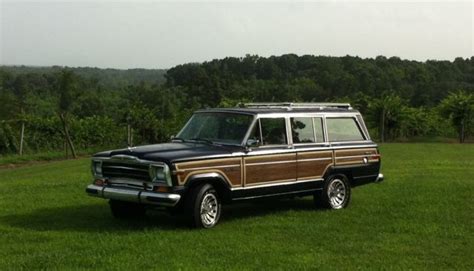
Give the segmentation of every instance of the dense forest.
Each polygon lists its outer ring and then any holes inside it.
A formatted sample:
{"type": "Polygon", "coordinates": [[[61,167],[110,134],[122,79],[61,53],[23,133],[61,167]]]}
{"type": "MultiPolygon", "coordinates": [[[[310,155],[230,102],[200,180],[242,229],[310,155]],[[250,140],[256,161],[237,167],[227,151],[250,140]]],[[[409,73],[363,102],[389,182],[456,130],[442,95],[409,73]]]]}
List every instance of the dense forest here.
{"type": "Polygon", "coordinates": [[[235,106],[242,102],[349,102],[364,114],[372,136],[378,141],[411,140],[424,140],[435,138],[455,138],[462,143],[474,132],[474,56],[469,59],[457,58],[453,61],[430,61],[422,62],[405,60],[395,57],[387,58],[382,56],[364,59],[350,56],[334,57],[289,54],[267,58],[251,55],[240,58],[231,57],[204,62],[179,65],[168,70],[148,70],[144,69],[122,70],[91,68],[0,66],[0,154],[29,153],[66,149],[74,152],[75,149],[86,150],[167,141],[171,135],[176,134],[189,116],[198,108],[235,106]]]}

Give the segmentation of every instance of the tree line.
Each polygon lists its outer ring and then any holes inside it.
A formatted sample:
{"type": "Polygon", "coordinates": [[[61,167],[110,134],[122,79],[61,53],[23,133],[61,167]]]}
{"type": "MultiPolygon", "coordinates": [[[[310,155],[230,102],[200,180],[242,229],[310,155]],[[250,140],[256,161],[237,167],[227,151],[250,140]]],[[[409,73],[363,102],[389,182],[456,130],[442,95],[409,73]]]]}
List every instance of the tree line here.
{"type": "Polygon", "coordinates": [[[349,56],[335,57],[287,54],[280,56],[262,57],[251,54],[240,58],[230,57],[205,62],[179,65],[168,70],[122,70],[87,68],[47,67],[0,67],[0,153],[38,152],[66,148],[74,154],[75,146],[81,149],[115,147],[166,141],[177,132],[194,110],[207,107],[222,107],[235,106],[242,102],[349,102],[363,113],[371,133],[375,139],[382,141],[432,137],[457,137],[461,143],[473,133],[474,81],[474,57],[467,59],[457,58],[453,61],[432,61],[420,62],[391,57],[362,58],[349,56]]]}

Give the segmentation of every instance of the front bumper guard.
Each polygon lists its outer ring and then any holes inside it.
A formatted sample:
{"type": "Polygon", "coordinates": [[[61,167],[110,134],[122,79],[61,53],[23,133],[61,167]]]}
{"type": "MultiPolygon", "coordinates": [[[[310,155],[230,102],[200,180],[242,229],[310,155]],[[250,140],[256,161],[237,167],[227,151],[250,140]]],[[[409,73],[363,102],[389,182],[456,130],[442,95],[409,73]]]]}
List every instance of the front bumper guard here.
{"type": "Polygon", "coordinates": [[[381,173],[379,173],[377,177],[375,182],[380,182],[384,181],[384,175],[381,173]]]}
{"type": "Polygon", "coordinates": [[[101,198],[111,199],[124,201],[159,206],[173,207],[180,201],[181,195],[177,194],[152,192],[110,187],[104,186],[98,186],[93,184],[87,185],[86,191],[88,195],[101,198]]]}

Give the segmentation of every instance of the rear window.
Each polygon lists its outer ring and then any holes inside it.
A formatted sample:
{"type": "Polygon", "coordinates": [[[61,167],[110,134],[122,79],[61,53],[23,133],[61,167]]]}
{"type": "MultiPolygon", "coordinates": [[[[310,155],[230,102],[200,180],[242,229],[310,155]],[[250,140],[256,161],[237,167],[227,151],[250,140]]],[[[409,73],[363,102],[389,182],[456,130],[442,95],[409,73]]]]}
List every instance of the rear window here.
{"type": "Polygon", "coordinates": [[[348,118],[327,118],[327,126],[329,141],[333,142],[346,141],[359,141],[364,140],[363,135],[354,118],[348,118]]]}

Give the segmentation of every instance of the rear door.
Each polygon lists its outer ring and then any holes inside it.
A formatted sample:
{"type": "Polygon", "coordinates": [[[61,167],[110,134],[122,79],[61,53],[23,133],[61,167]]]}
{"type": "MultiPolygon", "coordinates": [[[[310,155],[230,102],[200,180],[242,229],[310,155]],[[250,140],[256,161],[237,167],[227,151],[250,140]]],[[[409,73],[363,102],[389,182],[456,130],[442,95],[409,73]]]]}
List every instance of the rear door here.
{"type": "Polygon", "coordinates": [[[323,116],[305,116],[301,117],[294,117],[290,118],[292,133],[292,139],[294,147],[297,151],[297,182],[310,181],[320,181],[325,172],[333,163],[333,151],[329,149],[329,145],[325,139],[323,127],[323,116]]]}

